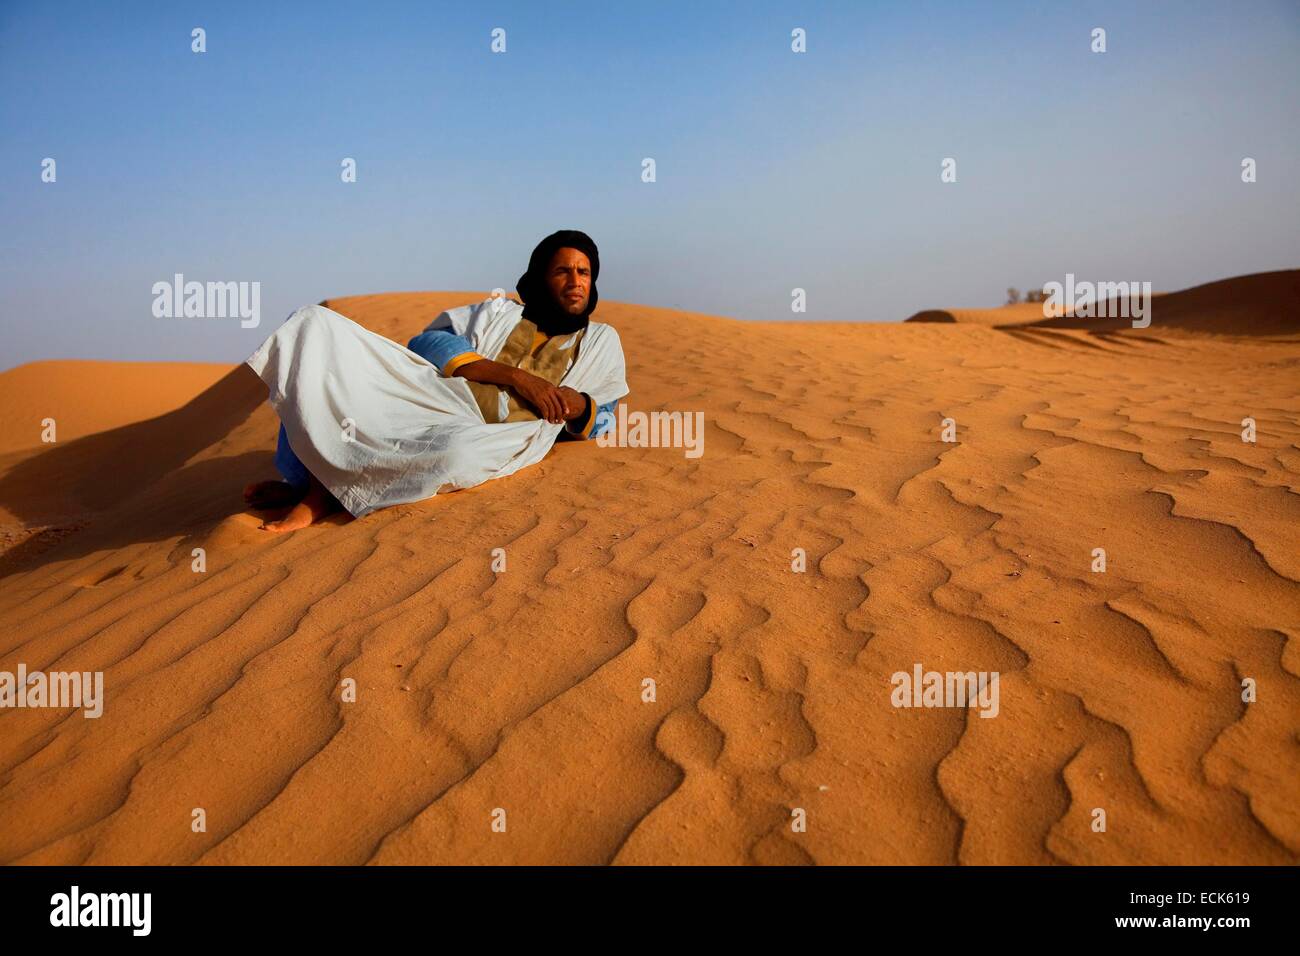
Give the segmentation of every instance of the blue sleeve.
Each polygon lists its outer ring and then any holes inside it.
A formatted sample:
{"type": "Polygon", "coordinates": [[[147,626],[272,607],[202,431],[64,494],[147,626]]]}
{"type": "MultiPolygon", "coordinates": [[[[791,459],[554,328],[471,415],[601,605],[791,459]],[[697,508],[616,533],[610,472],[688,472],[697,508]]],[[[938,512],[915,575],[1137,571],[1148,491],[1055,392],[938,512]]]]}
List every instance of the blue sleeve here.
{"type": "Polygon", "coordinates": [[[612,428],[616,419],[615,409],[620,400],[616,399],[597,408],[595,422],[589,437],[593,438],[612,428]]]}
{"type": "Polygon", "coordinates": [[[420,333],[411,339],[407,347],[437,367],[442,371],[449,361],[459,356],[469,353],[473,354],[474,350],[468,339],[446,330],[432,329],[420,333]]]}

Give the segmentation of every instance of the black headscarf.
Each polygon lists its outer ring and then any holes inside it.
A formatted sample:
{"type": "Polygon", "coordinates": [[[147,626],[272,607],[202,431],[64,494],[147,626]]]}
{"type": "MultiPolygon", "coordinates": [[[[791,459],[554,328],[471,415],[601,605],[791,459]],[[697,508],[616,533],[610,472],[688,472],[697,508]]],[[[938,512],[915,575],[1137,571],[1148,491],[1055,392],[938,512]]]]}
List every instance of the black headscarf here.
{"type": "Polygon", "coordinates": [[[533,322],[541,332],[549,336],[575,332],[587,326],[590,315],[595,310],[598,300],[596,284],[600,268],[598,251],[595,243],[585,233],[575,230],[560,230],[543,239],[532,252],[528,268],[518,281],[516,290],[524,306],[523,317],[533,322]],[[588,257],[591,267],[591,282],[589,298],[586,309],[581,315],[572,315],[562,308],[546,282],[546,272],[555,252],[562,248],[572,248],[581,251],[588,257]]]}

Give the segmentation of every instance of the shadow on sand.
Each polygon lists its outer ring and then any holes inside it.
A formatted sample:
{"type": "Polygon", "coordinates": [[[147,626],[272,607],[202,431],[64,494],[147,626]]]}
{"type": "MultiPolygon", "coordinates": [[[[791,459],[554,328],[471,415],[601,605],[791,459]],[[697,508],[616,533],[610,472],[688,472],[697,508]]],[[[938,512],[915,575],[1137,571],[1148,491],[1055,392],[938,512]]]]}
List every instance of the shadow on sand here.
{"type": "Polygon", "coordinates": [[[245,510],[241,494],[245,483],[274,476],[273,455],[270,450],[206,459],[186,466],[185,462],[231,433],[267,399],[266,385],[242,362],[215,384],[177,410],[152,419],[79,438],[21,460],[0,477],[0,504],[28,525],[55,525],[53,534],[37,534],[0,556],[0,577],[41,566],[49,560],[69,560],[96,551],[191,534],[245,510]]]}

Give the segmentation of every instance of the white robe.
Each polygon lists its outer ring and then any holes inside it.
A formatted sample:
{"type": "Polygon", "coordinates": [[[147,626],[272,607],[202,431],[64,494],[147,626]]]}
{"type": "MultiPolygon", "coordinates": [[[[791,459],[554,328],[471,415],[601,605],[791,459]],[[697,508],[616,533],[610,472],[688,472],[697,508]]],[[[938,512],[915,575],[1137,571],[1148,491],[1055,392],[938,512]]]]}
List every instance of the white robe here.
{"type": "MultiPolygon", "coordinates": [[[[245,361],[270,388],[269,399],[285,428],[290,445],[302,463],[357,518],[375,509],[425,499],[443,491],[468,488],[539,462],[565,426],[542,420],[486,424],[465,379],[442,377],[438,368],[410,350],[321,305],[300,308],[245,361]]],[[[579,355],[560,383],[589,395],[597,406],[627,395],[624,358],[616,329],[591,320],[580,345],[579,355]]],[[[521,317],[522,306],[510,300],[494,298],[441,313],[428,327],[448,330],[467,338],[476,353],[495,358],[521,317]]]]}

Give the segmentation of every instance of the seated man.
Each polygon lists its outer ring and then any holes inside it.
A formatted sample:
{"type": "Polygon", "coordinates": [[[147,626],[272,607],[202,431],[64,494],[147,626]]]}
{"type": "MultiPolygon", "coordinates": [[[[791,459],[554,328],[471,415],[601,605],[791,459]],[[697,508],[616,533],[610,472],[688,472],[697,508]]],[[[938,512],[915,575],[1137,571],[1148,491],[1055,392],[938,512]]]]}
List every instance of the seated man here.
{"type": "Polygon", "coordinates": [[[281,421],[275,464],[285,480],[260,482],[245,488],[246,503],[257,509],[291,508],[284,517],[261,526],[276,533],[305,527],[341,506],[355,516],[500,477],[540,460],[560,434],[579,439],[595,437],[609,424],[616,402],[627,393],[624,359],[616,330],[589,318],[597,303],[598,250],[586,234],[564,229],[538,244],[516,288],[523,305],[500,297],[443,312],[405,348],[320,305],[297,310],[246,362],[267,384],[281,421]]]}

